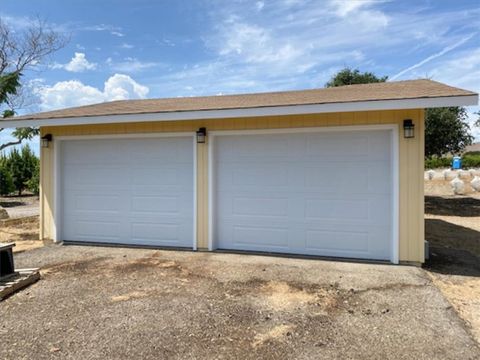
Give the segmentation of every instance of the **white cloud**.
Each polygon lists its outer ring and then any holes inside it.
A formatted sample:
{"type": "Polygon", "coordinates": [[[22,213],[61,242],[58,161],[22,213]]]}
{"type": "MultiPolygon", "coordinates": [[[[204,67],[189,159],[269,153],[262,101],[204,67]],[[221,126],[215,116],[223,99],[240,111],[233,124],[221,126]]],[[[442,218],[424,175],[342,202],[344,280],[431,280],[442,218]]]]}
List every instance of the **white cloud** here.
{"type": "Polygon", "coordinates": [[[97,65],[96,63],[92,63],[87,60],[85,53],[75,52],[75,54],[71,61],[65,64],[54,63],[54,64],[50,66],[53,69],[64,69],[71,72],[82,72],[88,70],[92,70],[96,69],[97,65]]]}
{"type": "Polygon", "coordinates": [[[133,98],[144,98],[148,95],[149,89],[148,87],[141,85],[132,79],[130,76],[122,74],[115,74],[106,81],[104,89],[104,95],[107,100],[123,100],[133,98]]]}
{"type": "Polygon", "coordinates": [[[369,7],[372,5],[377,4],[380,2],[377,0],[331,0],[329,4],[338,16],[344,17],[354,12],[358,12],[360,9],[369,7]]]}
{"type": "Polygon", "coordinates": [[[275,63],[279,64],[292,61],[301,56],[304,52],[303,45],[297,48],[296,44],[287,39],[278,41],[271,33],[270,31],[262,27],[230,19],[224,24],[224,28],[222,32],[223,36],[219,45],[218,51],[220,55],[225,56],[233,55],[238,57],[249,63],[275,63]]]}
{"type": "Polygon", "coordinates": [[[40,100],[40,107],[42,111],[50,110],[68,107],[78,106],[107,101],[132,99],[139,98],[145,98],[148,94],[149,88],[140,84],[127,75],[121,74],[115,74],[105,81],[103,90],[84,84],[80,81],[76,80],[62,81],[50,86],[47,85],[39,86],[35,91],[40,100]]]}
{"type": "Polygon", "coordinates": [[[108,32],[112,35],[119,37],[124,37],[125,35],[122,31],[121,27],[116,26],[108,24],[96,24],[98,25],[88,26],[81,27],[80,30],[91,31],[104,31],[108,32]]]}
{"type": "Polygon", "coordinates": [[[134,45],[127,43],[122,43],[120,46],[120,48],[125,49],[133,49],[134,47],[134,45]]]}
{"type": "Polygon", "coordinates": [[[140,61],[139,59],[130,57],[125,58],[121,61],[114,61],[110,56],[105,62],[111,69],[118,72],[133,73],[140,72],[149,69],[161,66],[165,66],[163,64],[158,62],[140,61]]]}

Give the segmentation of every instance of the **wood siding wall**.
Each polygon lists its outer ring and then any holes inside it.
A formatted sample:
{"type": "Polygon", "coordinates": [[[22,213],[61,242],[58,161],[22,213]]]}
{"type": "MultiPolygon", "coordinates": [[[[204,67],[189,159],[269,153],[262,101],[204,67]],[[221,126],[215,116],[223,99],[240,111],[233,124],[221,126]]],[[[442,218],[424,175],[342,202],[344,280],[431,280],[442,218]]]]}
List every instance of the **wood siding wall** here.
{"type": "MultiPolygon", "coordinates": [[[[148,122],[73,126],[41,127],[41,133],[57,136],[99,135],[195,131],[200,127],[205,127],[209,130],[241,130],[287,128],[387,124],[395,124],[399,126],[399,189],[400,207],[399,211],[400,243],[399,253],[400,261],[420,263],[424,261],[424,204],[423,181],[424,155],[424,110],[412,110],[372,111],[286,116],[202,120],[162,122],[148,122]],[[415,139],[404,139],[402,127],[405,118],[411,118],[415,124],[415,139]]],[[[54,237],[55,226],[53,217],[54,207],[54,142],[51,147],[41,150],[41,239],[50,239],[54,237]]],[[[208,140],[206,144],[197,144],[197,245],[200,250],[208,247],[208,140]]]]}

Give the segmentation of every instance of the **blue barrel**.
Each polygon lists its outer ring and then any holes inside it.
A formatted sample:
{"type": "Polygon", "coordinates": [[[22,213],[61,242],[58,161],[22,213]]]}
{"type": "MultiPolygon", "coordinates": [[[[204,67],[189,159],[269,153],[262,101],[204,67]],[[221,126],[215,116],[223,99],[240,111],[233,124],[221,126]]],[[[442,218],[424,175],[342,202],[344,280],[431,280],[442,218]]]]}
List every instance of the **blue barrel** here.
{"type": "Polygon", "coordinates": [[[456,170],[461,169],[462,165],[462,158],[459,156],[454,156],[452,162],[452,169],[456,170]]]}

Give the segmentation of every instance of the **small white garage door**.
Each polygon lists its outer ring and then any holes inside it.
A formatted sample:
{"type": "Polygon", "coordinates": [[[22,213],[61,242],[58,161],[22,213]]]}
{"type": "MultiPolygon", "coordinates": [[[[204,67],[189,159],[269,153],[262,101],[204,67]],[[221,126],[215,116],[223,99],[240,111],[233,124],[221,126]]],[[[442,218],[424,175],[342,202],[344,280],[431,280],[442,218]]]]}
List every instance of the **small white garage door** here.
{"type": "Polygon", "coordinates": [[[193,137],[174,137],[125,139],[68,140],[61,143],[61,204],[62,220],[60,228],[61,240],[161,246],[187,247],[192,248],[194,243],[194,218],[193,137]]]}
{"type": "Polygon", "coordinates": [[[243,250],[384,260],[392,259],[392,170],[391,131],[348,131],[250,135],[219,135],[215,137],[213,155],[213,177],[214,247],[221,249],[243,250]]]}

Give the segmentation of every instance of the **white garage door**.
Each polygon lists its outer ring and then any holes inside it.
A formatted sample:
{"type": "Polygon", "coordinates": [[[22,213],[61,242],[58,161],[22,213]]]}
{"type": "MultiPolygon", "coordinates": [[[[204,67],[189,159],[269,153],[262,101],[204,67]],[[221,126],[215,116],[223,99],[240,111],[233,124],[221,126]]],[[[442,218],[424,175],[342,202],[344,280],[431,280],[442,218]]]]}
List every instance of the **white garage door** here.
{"type": "Polygon", "coordinates": [[[386,260],[392,258],[392,174],[391,131],[352,131],[249,135],[219,135],[215,137],[213,155],[214,168],[213,172],[215,192],[213,196],[214,228],[214,246],[220,249],[247,250],[299,254],[386,260]]]}
{"type": "Polygon", "coordinates": [[[122,139],[74,140],[62,142],[61,159],[62,213],[61,238],[66,241],[77,241],[181,247],[192,247],[194,242],[193,161],[193,137],[164,137],[162,138],[122,139]]]}

